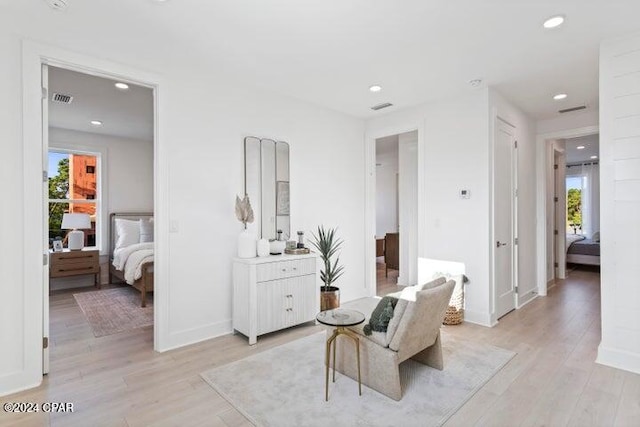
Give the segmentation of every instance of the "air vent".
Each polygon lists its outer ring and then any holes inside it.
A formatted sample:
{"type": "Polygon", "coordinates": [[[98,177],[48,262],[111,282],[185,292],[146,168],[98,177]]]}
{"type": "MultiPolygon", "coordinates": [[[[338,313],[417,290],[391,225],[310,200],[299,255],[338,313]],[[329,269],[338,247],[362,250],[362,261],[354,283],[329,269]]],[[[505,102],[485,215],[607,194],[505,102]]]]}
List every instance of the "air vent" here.
{"type": "Polygon", "coordinates": [[[62,11],[68,8],[68,0],[46,0],[46,1],[51,8],[55,10],[62,11]]]}
{"type": "Polygon", "coordinates": [[[375,111],[376,111],[389,107],[391,107],[393,104],[386,102],[388,103],[383,103],[376,105],[370,108],[375,111]]]}
{"type": "Polygon", "coordinates": [[[71,104],[73,100],[73,96],[64,94],[57,93],[53,93],[51,98],[52,102],[60,103],[65,104],[71,104]]]}
{"type": "Polygon", "coordinates": [[[587,108],[586,105],[581,105],[583,106],[580,106],[564,109],[557,111],[560,113],[568,113],[570,112],[582,110],[587,108]]]}

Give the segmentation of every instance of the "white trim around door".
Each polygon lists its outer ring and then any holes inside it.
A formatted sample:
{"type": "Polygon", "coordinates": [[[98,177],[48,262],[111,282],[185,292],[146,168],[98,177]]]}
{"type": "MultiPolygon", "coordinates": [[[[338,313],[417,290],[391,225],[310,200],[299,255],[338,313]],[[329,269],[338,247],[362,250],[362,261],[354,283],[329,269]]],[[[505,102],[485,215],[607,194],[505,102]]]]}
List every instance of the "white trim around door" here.
{"type": "Polygon", "coordinates": [[[156,247],[155,251],[154,336],[154,349],[159,352],[168,348],[168,284],[164,279],[169,277],[168,246],[168,158],[164,141],[164,126],[160,119],[167,108],[160,93],[164,83],[160,77],[131,67],[101,59],[78,54],[62,49],[25,40],[22,48],[23,104],[24,235],[23,269],[24,275],[24,313],[30,313],[23,319],[24,351],[23,370],[15,375],[16,391],[38,385],[42,381],[43,363],[43,322],[47,322],[43,308],[43,277],[48,267],[45,263],[49,250],[44,245],[43,171],[47,170],[42,157],[48,148],[48,141],[44,140],[42,131],[43,121],[42,101],[43,92],[41,79],[43,64],[146,86],[154,90],[154,198],[156,247]]]}
{"type": "Polygon", "coordinates": [[[547,205],[546,171],[549,166],[547,160],[547,141],[554,139],[562,139],[573,138],[595,134],[600,132],[599,126],[584,127],[537,135],[536,140],[536,180],[537,184],[536,193],[536,204],[537,208],[536,217],[537,221],[536,240],[537,244],[536,255],[536,262],[538,295],[542,296],[547,296],[547,246],[546,203],[547,205]]]}
{"type": "Polygon", "coordinates": [[[364,141],[365,145],[365,238],[364,246],[365,266],[365,293],[370,296],[376,296],[376,266],[375,262],[376,208],[376,140],[388,136],[397,135],[409,132],[418,131],[417,206],[417,251],[418,257],[423,257],[425,253],[426,234],[425,225],[425,190],[424,179],[425,151],[424,126],[421,122],[414,124],[392,126],[380,131],[366,133],[364,141]]]}

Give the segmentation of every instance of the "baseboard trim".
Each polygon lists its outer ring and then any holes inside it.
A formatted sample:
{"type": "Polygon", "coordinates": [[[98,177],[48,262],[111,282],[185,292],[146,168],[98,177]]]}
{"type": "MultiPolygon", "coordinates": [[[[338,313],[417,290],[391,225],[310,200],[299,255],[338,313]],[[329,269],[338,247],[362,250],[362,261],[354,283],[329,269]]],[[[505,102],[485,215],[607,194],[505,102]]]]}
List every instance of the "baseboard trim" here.
{"type": "Polygon", "coordinates": [[[0,378],[0,397],[9,395],[37,387],[42,383],[42,375],[36,376],[27,374],[25,371],[5,375],[0,378]]]}
{"type": "Polygon", "coordinates": [[[157,350],[163,352],[182,347],[194,344],[224,335],[230,334],[232,331],[232,319],[228,319],[223,321],[213,323],[199,327],[180,331],[169,334],[163,341],[168,344],[157,350]]]}
{"type": "Polygon", "coordinates": [[[600,344],[598,348],[598,353],[596,363],[631,372],[640,374],[640,354],[618,349],[606,347],[600,344]]]}
{"type": "Polygon", "coordinates": [[[464,314],[464,321],[486,327],[491,327],[495,326],[498,322],[492,322],[490,313],[478,312],[465,309],[464,314]]]}

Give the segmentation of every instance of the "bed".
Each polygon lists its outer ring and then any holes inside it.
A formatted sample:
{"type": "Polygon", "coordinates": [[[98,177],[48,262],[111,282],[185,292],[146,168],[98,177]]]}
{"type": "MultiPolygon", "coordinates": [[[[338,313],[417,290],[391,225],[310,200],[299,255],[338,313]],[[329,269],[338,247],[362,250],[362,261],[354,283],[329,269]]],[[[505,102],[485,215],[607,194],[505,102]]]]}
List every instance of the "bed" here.
{"type": "Polygon", "coordinates": [[[114,283],[114,279],[124,282],[141,292],[141,307],[146,307],[147,292],[153,292],[154,286],[154,265],[153,256],[154,252],[153,233],[153,213],[111,213],[109,225],[110,246],[109,283],[114,283]],[[138,231],[136,235],[136,226],[138,231]]]}
{"type": "Polygon", "coordinates": [[[568,234],[567,237],[567,253],[566,262],[569,263],[587,265],[600,265],[600,242],[592,239],[589,239],[582,235],[568,234]]]}

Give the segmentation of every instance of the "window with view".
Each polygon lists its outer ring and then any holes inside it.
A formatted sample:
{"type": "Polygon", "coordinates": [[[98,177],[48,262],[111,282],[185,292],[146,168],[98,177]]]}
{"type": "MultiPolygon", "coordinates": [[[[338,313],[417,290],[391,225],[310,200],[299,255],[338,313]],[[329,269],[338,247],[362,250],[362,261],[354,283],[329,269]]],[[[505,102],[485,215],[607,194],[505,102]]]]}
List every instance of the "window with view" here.
{"type": "Polygon", "coordinates": [[[61,230],[63,213],[84,213],[89,214],[91,221],[91,229],[83,230],[85,234],[85,247],[96,247],[99,240],[97,224],[100,222],[98,205],[100,200],[98,181],[99,181],[98,156],[93,154],[63,151],[50,150],[48,154],[49,216],[49,243],[51,248],[54,239],[63,239],[63,246],[67,248],[66,235],[71,230],[61,230]]]}

